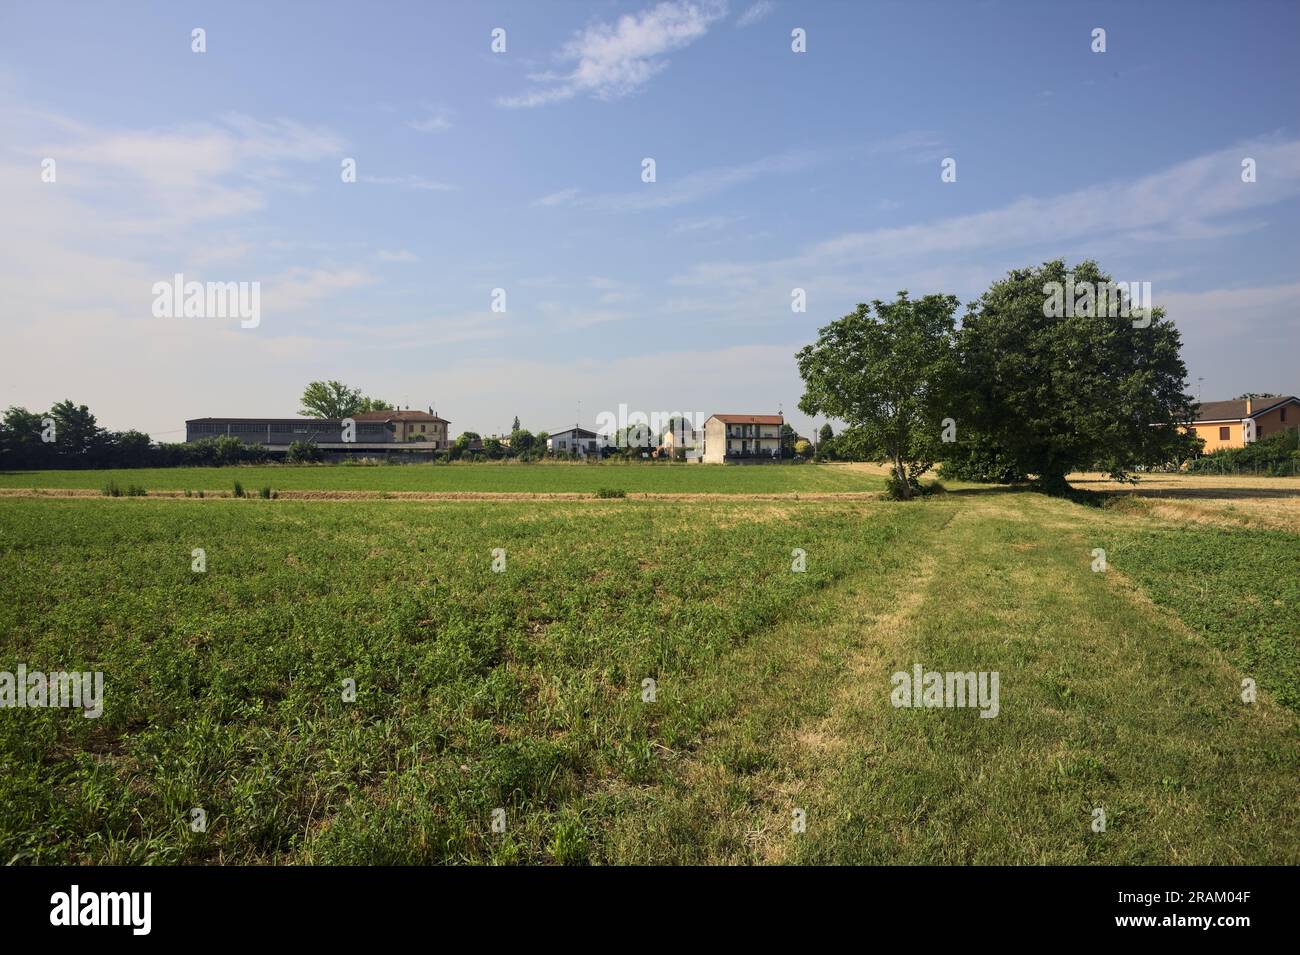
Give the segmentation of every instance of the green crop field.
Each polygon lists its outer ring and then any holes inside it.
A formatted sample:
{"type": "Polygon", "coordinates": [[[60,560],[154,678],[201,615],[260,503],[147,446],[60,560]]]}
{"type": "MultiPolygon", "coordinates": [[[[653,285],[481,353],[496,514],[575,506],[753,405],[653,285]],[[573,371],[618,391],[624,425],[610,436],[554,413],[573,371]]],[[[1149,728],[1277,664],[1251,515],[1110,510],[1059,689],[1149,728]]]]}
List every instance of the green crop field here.
{"type": "Polygon", "coordinates": [[[421,464],[366,466],[296,466],[290,465],[65,471],[0,472],[0,488],[102,489],[108,482],[139,485],[148,491],[181,491],[230,492],[236,480],[250,491],[265,486],[288,491],[349,491],[458,493],[592,493],[603,486],[633,493],[705,493],[745,494],[766,493],[877,492],[883,487],[883,478],[857,467],[840,465],[733,466],[655,463],[484,463],[443,465],[421,464]]]}
{"type": "MultiPolygon", "coordinates": [[[[1171,520],[1143,501],[1099,509],[1023,492],[969,487],[909,504],[854,498],[835,500],[333,501],[9,496],[0,499],[0,669],[103,671],[103,716],[52,708],[0,709],[0,860],[22,863],[735,863],[1300,863],[1300,618],[1296,614],[1300,535],[1287,527],[1251,528],[1206,506],[1194,518],[1171,520]],[[890,705],[891,674],[914,667],[1000,673],[1000,706],[994,719],[973,708],[900,709],[890,705]],[[1242,702],[1242,679],[1256,680],[1258,700],[1242,702]],[[1092,571],[1094,547],[1107,550],[1107,571],[1092,571]],[[192,830],[193,809],[206,813],[205,832],[192,830]]],[[[405,475],[559,476],[616,473],[666,481],[687,468],[266,468],[302,480],[405,479],[405,475]]],[[[801,481],[835,470],[696,468],[706,481],[801,481]]],[[[94,488],[105,473],[70,475],[94,488]]]]}

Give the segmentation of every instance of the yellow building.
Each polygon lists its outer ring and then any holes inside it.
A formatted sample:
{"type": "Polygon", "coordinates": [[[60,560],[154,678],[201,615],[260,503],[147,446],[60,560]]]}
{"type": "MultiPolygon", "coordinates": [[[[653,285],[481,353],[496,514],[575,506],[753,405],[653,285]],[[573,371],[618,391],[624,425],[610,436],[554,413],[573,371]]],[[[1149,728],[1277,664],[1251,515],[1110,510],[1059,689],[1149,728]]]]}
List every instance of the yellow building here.
{"type": "Polygon", "coordinates": [[[449,446],[448,431],[449,421],[431,413],[407,410],[389,410],[385,411],[365,412],[353,416],[356,422],[381,423],[393,433],[395,441],[401,443],[428,443],[435,449],[444,449],[449,446]]]}
{"type": "Polygon", "coordinates": [[[1263,396],[1251,399],[1206,402],[1199,406],[1196,420],[1188,428],[1205,441],[1203,452],[1210,453],[1223,448],[1239,448],[1252,441],[1272,435],[1284,430],[1300,427],[1300,399],[1294,396],[1263,396]]]}

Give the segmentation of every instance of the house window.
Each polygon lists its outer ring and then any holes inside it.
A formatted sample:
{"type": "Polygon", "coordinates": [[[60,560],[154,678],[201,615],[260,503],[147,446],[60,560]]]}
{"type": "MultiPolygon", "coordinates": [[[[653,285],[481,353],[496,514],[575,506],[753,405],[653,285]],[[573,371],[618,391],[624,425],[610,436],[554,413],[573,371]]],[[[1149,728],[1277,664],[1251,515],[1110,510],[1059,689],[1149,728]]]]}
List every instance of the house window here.
{"type": "Polygon", "coordinates": [[[1219,440],[1226,441],[1230,439],[1230,428],[1226,426],[1222,426],[1219,430],[1219,440]]]}
{"type": "Polygon", "coordinates": [[[1280,410],[1280,420],[1285,423],[1287,419],[1287,409],[1284,405],[1280,410]]]}

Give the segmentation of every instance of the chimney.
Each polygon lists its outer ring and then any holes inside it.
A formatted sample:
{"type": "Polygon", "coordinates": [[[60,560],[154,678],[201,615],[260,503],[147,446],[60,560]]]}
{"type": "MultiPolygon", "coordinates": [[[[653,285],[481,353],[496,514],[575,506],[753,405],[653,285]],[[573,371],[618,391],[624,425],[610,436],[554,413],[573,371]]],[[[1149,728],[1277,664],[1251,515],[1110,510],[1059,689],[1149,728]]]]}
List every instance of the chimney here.
{"type": "Polygon", "coordinates": [[[1251,416],[1253,409],[1253,402],[1252,398],[1248,396],[1246,399],[1246,408],[1245,410],[1246,416],[1251,416]]]}

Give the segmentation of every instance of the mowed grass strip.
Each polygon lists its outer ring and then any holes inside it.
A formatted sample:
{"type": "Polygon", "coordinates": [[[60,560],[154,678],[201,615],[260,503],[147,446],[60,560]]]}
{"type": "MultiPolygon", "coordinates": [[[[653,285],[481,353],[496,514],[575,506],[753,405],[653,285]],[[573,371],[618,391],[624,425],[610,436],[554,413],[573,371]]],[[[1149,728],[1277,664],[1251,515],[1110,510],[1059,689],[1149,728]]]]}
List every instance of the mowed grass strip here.
{"type": "MultiPolygon", "coordinates": [[[[1253,706],[1240,701],[1240,674],[1214,646],[1171,614],[1163,613],[1120,571],[1093,574],[1091,550],[1114,522],[1103,512],[1037,496],[983,494],[924,505],[953,519],[927,527],[928,539],[919,551],[906,541],[871,571],[836,582],[804,616],[777,624],[732,657],[750,661],[724,680],[736,705],[712,723],[701,745],[677,757],[671,781],[638,792],[638,813],[623,816],[614,836],[621,852],[638,861],[917,864],[1162,864],[1295,863],[1300,857],[1300,720],[1266,694],[1253,706]],[[891,676],[918,663],[937,671],[999,671],[1000,713],[983,719],[977,709],[896,709],[890,704],[891,676]],[[1105,812],[1106,832],[1091,829],[1098,807],[1105,812]],[[804,812],[806,832],[794,832],[794,811],[804,812]]],[[[1185,543],[1173,536],[1164,545],[1175,555],[1185,543]]]]}
{"type": "Polygon", "coordinates": [[[1114,567],[1133,580],[1157,604],[1174,612],[1192,629],[1201,634],[1242,672],[1281,703],[1300,713],[1300,534],[1282,530],[1200,525],[1164,526],[1128,521],[1117,525],[1109,540],[1108,556],[1114,567]]]}
{"type": "Polygon", "coordinates": [[[660,755],[689,744],[727,703],[690,697],[690,688],[735,649],[819,601],[818,593],[900,541],[919,539],[928,511],[819,504],[609,502],[574,505],[320,503],[32,499],[0,501],[0,571],[7,597],[0,609],[0,669],[103,670],[107,695],[102,719],[55,709],[0,710],[0,856],[20,862],[548,862],[621,861],[604,836],[627,803],[614,794],[654,783],[672,768],[660,755]],[[801,546],[811,553],[807,573],[793,573],[791,551],[801,546]],[[207,812],[207,833],[189,831],[191,808],[207,812]],[[657,702],[641,702],[645,678],[659,681],[657,702]],[[506,810],[507,832],[489,831],[495,808],[506,810]],[[206,550],[206,574],[190,569],[195,547],[206,550]],[[341,699],[345,679],[356,680],[356,703],[341,699]],[[490,569],[496,548],[506,551],[505,573],[490,569]]]}
{"type": "Polygon", "coordinates": [[[149,491],[203,491],[208,494],[230,493],[236,481],[252,492],[264,486],[286,491],[374,491],[443,493],[593,493],[604,487],[632,493],[677,493],[724,494],[872,492],[883,490],[883,479],[871,469],[856,465],[777,464],[733,466],[674,463],[561,463],[480,462],[451,464],[355,465],[295,465],[0,472],[0,488],[99,490],[114,481],[120,486],[137,485],[149,491]]]}

